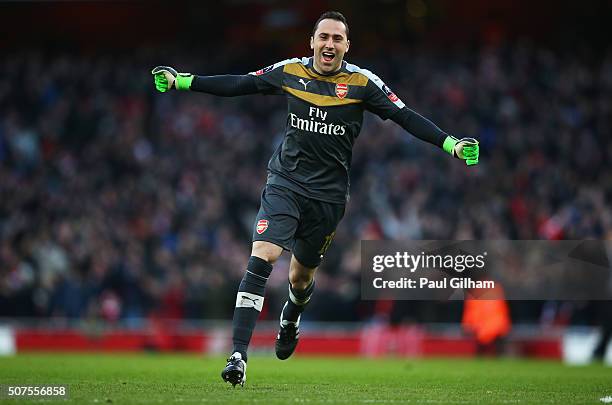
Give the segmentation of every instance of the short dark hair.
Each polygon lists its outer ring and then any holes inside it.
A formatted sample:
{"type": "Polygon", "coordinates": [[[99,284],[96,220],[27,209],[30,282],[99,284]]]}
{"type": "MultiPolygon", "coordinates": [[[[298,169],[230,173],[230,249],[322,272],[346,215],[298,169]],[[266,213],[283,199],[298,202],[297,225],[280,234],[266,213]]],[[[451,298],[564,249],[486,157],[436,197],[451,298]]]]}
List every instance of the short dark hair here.
{"type": "Polygon", "coordinates": [[[331,19],[336,20],[342,22],[345,26],[347,40],[349,36],[349,27],[346,19],[344,15],[337,11],[326,11],[319,17],[315,24],[312,33],[313,37],[320,22],[325,19],[331,19]]]}

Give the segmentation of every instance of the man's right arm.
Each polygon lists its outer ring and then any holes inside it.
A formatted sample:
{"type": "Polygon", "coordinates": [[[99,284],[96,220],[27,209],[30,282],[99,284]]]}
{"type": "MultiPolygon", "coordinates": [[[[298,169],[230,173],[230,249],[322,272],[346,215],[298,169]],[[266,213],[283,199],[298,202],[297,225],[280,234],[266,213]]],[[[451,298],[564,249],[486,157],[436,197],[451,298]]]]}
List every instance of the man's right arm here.
{"type": "Polygon", "coordinates": [[[179,73],[174,69],[170,67],[158,66],[151,71],[154,76],[156,89],[162,93],[171,89],[197,91],[219,96],[236,96],[252,94],[260,92],[257,86],[255,77],[250,75],[234,75],[202,76],[194,75],[187,73],[179,73]]]}
{"type": "Polygon", "coordinates": [[[154,76],[157,91],[164,92],[172,89],[181,90],[188,90],[202,92],[214,95],[227,97],[254,94],[258,93],[265,94],[282,94],[283,76],[283,66],[288,63],[298,61],[298,59],[289,59],[245,75],[234,75],[200,76],[187,73],[178,73],[175,69],[165,66],[158,66],[151,71],[154,76]]]}
{"type": "Polygon", "coordinates": [[[195,91],[202,92],[214,95],[227,97],[244,95],[255,94],[260,92],[257,86],[255,77],[248,75],[229,75],[207,76],[199,76],[195,75],[189,89],[195,91]]]}

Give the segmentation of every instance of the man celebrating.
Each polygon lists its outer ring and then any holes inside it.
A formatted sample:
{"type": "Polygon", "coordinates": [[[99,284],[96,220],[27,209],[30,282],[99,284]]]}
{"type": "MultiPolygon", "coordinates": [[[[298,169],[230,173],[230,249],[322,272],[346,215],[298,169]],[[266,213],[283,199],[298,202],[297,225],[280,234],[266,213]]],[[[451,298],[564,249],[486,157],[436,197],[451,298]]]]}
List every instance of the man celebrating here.
{"type": "Polygon", "coordinates": [[[284,250],[292,251],[290,266],[288,299],[280,314],[280,329],[276,341],[276,354],[279,359],[287,359],[294,351],[298,342],[300,317],[310,299],[315,287],[314,274],[333,239],[337,225],[344,214],[349,188],[349,173],[353,145],[361,129],[364,109],[370,111],[385,119],[391,119],[415,136],[440,148],[470,165],[478,163],[479,143],[472,138],[459,140],[448,135],[430,121],[411,110],[374,74],[343,60],[350,47],[348,22],[340,12],[331,11],[322,14],[316,22],[310,40],[313,56],[286,60],[245,75],[200,76],[176,72],[174,68],[160,66],[153,69],[156,87],[161,93],[171,89],[196,91],[222,96],[235,96],[259,93],[287,95],[288,111],[285,137],[269,161],[267,183],[261,198],[261,206],[254,225],[252,250],[245,274],[239,286],[233,319],[233,351],[221,375],[228,383],[244,385],[246,378],[247,350],[257,318],[263,306],[265,285],[274,264],[284,250]]]}

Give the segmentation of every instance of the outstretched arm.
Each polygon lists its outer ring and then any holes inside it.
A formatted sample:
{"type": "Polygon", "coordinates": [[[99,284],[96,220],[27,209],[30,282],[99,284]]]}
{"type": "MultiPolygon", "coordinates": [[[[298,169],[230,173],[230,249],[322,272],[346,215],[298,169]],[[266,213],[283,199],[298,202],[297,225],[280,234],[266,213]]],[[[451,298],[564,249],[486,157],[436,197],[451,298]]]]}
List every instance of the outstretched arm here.
{"type": "Polygon", "coordinates": [[[432,122],[414,111],[406,107],[403,107],[389,118],[418,138],[422,140],[442,148],[445,140],[448,135],[432,122]]]}
{"type": "Polygon", "coordinates": [[[250,75],[234,75],[202,76],[194,75],[187,73],[179,73],[174,69],[170,67],[158,66],[151,71],[154,76],[156,89],[162,93],[171,89],[197,91],[219,96],[225,96],[227,97],[254,94],[260,92],[257,87],[255,77],[250,75]]]}
{"type": "Polygon", "coordinates": [[[414,111],[404,106],[398,111],[390,117],[391,119],[413,135],[422,140],[438,146],[453,156],[466,161],[466,165],[473,165],[478,163],[479,155],[479,146],[478,141],[472,138],[468,138],[458,139],[447,134],[438,127],[432,122],[414,111]]]}
{"type": "Polygon", "coordinates": [[[402,100],[377,76],[368,70],[362,69],[359,71],[369,79],[366,86],[367,96],[365,102],[366,108],[384,119],[389,118],[420,139],[438,146],[453,156],[466,161],[466,165],[473,165],[478,163],[479,153],[478,141],[472,138],[464,138],[460,140],[447,134],[433,123],[419,114],[406,107],[402,100]]]}
{"type": "Polygon", "coordinates": [[[219,96],[236,96],[254,94],[259,92],[255,82],[256,79],[252,76],[248,75],[229,75],[207,76],[199,76],[195,75],[191,84],[190,90],[206,93],[219,96]]]}

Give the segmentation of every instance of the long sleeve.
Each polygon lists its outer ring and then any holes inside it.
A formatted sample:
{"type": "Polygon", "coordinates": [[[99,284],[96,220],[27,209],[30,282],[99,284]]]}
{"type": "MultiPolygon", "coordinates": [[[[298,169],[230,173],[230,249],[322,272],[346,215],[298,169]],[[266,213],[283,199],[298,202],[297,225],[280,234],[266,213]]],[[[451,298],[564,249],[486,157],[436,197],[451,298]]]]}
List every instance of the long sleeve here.
{"type": "Polygon", "coordinates": [[[254,94],[261,92],[257,86],[255,77],[251,75],[229,75],[207,76],[199,76],[195,75],[191,85],[190,90],[214,95],[227,97],[254,94]]]}
{"type": "Polygon", "coordinates": [[[363,69],[361,71],[369,80],[366,87],[366,94],[365,105],[366,109],[376,114],[383,119],[391,119],[413,135],[422,140],[438,146],[442,148],[445,140],[448,135],[433,123],[424,117],[412,110],[406,107],[400,98],[377,76],[370,71],[363,69]]]}
{"type": "Polygon", "coordinates": [[[407,131],[418,138],[429,143],[436,145],[442,148],[444,141],[448,135],[432,122],[414,111],[404,106],[403,108],[389,118],[402,127],[407,131]]]}

